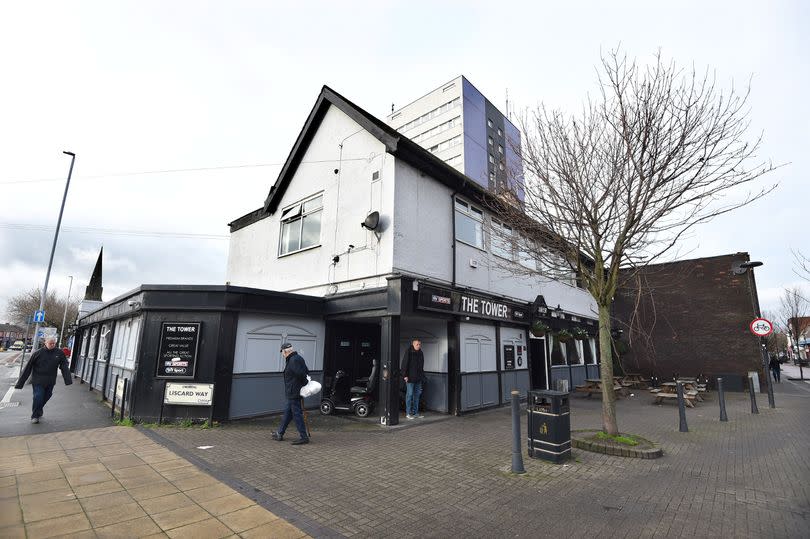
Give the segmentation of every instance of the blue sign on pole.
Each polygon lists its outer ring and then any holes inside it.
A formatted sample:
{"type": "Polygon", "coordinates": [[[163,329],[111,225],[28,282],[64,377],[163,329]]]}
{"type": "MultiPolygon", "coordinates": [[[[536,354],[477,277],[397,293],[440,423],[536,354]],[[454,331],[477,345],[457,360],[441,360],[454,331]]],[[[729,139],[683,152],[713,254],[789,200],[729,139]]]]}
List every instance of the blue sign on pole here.
{"type": "Polygon", "coordinates": [[[35,323],[44,322],[45,316],[45,311],[43,310],[37,310],[34,315],[34,321],[35,323]]]}

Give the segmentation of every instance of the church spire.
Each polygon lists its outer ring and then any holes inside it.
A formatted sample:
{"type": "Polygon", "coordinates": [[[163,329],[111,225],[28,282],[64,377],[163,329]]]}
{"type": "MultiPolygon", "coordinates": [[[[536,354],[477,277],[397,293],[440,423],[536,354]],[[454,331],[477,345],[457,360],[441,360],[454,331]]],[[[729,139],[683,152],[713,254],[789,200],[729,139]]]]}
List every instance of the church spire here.
{"type": "Polygon", "coordinates": [[[102,246],[88,286],[87,285],[84,300],[102,301],[102,262],[103,246],[102,246]]]}

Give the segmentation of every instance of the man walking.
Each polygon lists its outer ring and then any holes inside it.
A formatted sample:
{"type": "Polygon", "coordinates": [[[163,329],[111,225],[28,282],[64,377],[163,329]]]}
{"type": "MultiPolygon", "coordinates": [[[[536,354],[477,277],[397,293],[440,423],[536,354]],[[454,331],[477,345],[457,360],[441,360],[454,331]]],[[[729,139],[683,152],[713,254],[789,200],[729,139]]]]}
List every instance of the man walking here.
{"type": "Polygon", "coordinates": [[[772,372],[773,377],[777,383],[781,383],[780,377],[781,371],[781,366],[778,360],[776,355],[771,355],[769,363],[769,366],[772,372]]]}
{"type": "Polygon", "coordinates": [[[424,376],[424,357],[421,347],[421,340],[414,339],[411,345],[405,353],[402,364],[403,377],[406,384],[406,419],[424,418],[419,412],[419,403],[422,391],[422,387],[424,376]]]}
{"type": "Polygon", "coordinates": [[[309,443],[309,438],[304,421],[302,409],[302,398],[300,392],[301,388],[307,384],[308,369],[304,360],[294,349],[290,343],[284,343],[281,347],[281,352],[285,359],[286,363],[283,375],[285,386],[286,406],[279,429],[272,433],[272,438],[277,441],[282,441],[289,423],[294,419],[299,435],[299,439],[293,441],[291,445],[300,445],[309,443]]]}
{"type": "Polygon", "coordinates": [[[39,349],[33,353],[15,385],[15,389],[23,389],[25,383],[30,375],[32,379],[33,397],[31,423],[39,423],[43,413],[43,408],[51,397],[57,376],[57,368],[61,370],[65,385],[72,385],[72,378],[64,352],[56,347],[56,336],[48,336],[45,342],[45,347],[39,349]]]}

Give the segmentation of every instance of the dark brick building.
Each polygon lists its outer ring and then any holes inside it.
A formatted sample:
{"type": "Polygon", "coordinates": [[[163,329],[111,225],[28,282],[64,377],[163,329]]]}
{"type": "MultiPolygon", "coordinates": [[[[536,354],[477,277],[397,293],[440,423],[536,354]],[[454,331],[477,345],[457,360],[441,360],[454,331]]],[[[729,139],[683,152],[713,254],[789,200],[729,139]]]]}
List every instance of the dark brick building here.
{"type": "Polygon", "coordinates": [[[732,389],[741,389],[749,371],[757,371],[762,381],[761,357],[758,339],[750,333],[749,326],[759,308],[753,269],[739,269],[739,263],[749,261],[748,252],[652,265],[633,273],[625,273],[614,303],[614,326],[623,330],[620,359],[625,372],[637,372],[669,379],[676,373],[682,376],[706,375],[713,382],[716,377],[723,376],[725,385],[732,389]]]}

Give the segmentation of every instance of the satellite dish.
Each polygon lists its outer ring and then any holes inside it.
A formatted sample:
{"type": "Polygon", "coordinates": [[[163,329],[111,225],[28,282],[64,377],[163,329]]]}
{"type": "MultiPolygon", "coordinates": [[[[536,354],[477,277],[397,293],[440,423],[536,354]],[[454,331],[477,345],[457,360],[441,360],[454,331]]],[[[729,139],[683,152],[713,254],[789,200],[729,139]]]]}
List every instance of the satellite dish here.
{"type": "Polygon", "coordinates": [[[363,227],[373,231],[379,226],[380,216],[378,211],[373,211],[375,212],[371,212],[361,224],[361,227],[363,227]]]}

